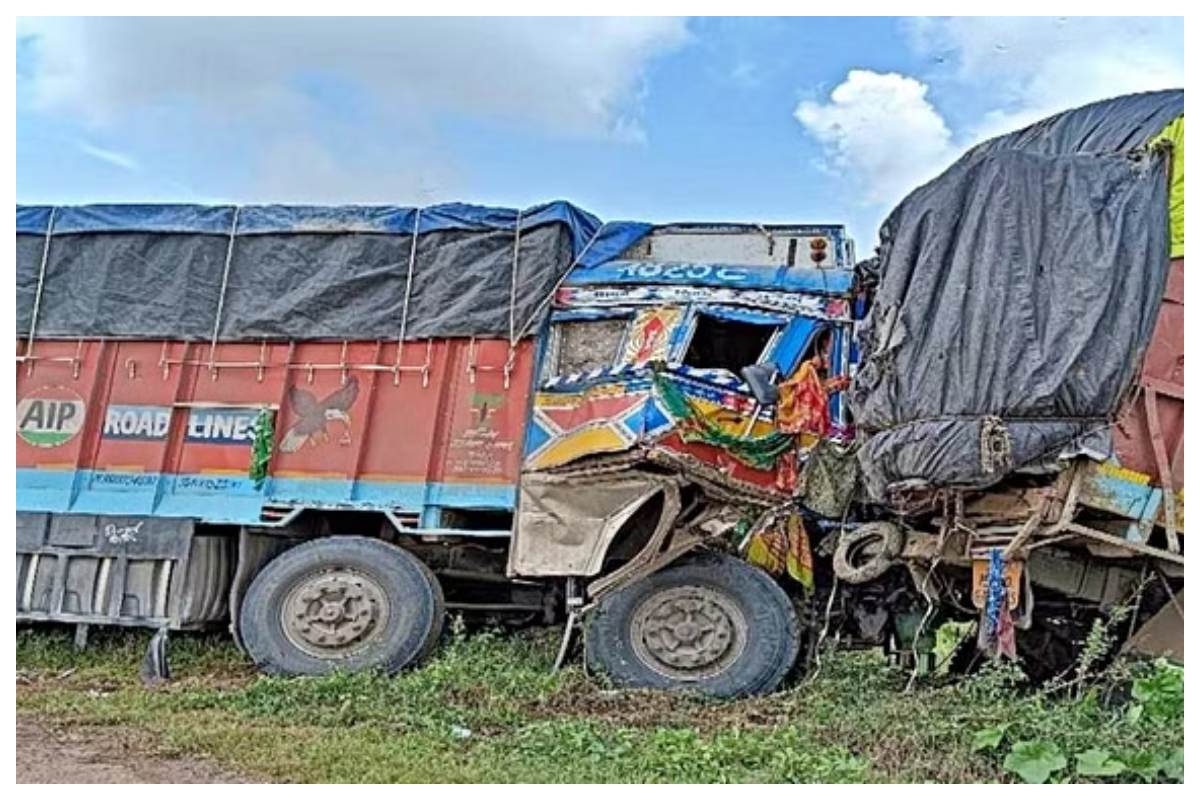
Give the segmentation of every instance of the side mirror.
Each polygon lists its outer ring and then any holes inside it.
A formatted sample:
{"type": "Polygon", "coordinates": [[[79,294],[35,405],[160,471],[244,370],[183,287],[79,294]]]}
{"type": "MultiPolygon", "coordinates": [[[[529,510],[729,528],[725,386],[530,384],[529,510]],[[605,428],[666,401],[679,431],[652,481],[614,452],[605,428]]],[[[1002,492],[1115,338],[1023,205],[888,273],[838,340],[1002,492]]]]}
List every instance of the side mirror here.
{"type": "Polygon", "coordinates": [[[779,392],[774,383],[777,370],[774,364],[771,363],[749,365],[741,370],[741,375],[758,403],[762,406],[774,406],[778,401],[779,392]]]}

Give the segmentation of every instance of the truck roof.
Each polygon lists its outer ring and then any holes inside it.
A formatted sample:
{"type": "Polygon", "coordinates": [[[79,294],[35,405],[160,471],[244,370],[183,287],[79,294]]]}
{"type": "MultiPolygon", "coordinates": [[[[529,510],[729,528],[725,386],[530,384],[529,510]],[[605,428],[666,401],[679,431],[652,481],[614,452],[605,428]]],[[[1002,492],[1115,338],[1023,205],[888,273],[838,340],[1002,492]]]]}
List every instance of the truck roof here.
{"type": "Polygon", "coordinates": [[[854,285],[854,249],[842,225],[829,224],[677,223],[652,227],[614,258],[575,268],[565,281],[568,286],[624,285],[676,285],[845,295],[854,285]]]}

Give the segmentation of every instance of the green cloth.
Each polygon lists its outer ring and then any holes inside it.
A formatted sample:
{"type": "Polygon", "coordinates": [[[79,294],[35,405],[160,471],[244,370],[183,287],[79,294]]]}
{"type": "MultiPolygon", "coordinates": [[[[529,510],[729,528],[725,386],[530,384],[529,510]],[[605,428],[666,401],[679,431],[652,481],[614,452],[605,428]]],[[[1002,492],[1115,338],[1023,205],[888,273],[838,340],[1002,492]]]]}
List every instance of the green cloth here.
{"type": "Polygon", "coordinates": [[[1172,154],[1169,196],[1169,222],[1171,249],[1170,254],[1173,259],[1184,256],[1184,116],[1180,115],[1161,132],[1156,138],[1151,141],[1152,145],[1161,141],[1169,142],[1172,146],[1172,154]]]}
{"type": "Polygon", "coordinates": [[[255,488],[261,488],[268,473],[268,467],[273,447],[274,432],[273,423],[273,410],[266,408],[260,410],[255,426],[250,463],[248,473],[248,477],[255,482],[255,488]]]}
{"type": "Polygon", "coordinates": [[[776,431],[759,437],[744,437],[728,433],[702,413],[673,381],[659,373],[654,374],[654,385],[657,393],[673,418],[678,421],[680,436],[687,442],[698,441],[722,448],[738,461],[757,469],[771,469],[779,457],[794,446],[793,437],[776,431]]]}

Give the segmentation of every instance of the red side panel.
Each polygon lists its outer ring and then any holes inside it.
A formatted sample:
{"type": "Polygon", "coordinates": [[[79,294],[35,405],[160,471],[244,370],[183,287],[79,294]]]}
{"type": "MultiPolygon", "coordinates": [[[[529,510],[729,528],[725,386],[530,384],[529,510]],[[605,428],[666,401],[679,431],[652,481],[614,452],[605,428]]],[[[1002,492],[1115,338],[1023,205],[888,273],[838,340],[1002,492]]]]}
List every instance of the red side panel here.
{"type": "Polygon", "coordinates": [[[1178,489],[1183,488],[1184,334],[1184,258],[1171,260],[1167,287],[1157,320],[1155,329],[1145,357],[1141,384],[1142,390],[1124,410],[1114,429],[1114,439],[1118,458],[1122,466],[1149,474],[1155,483],[1162,482],[1155,450],[1155,415],[1163,454],[1170,466],[1172,487],[1178,489]],[[1148,406],[1151,401],[1155,405],[1154,414],[1148,406]]]}
{"type": "Polygon", "coordinates": [[[213,358],[208,344],[153,341],[37,341],[33,358],[17,364],[17,430],[18,508],[29,510],[162,514],[240,520],[255,517],[263,501],[426,510],[437,506],[508,506],[518,480],[535,346],[528,339],[512,350],[506,340],[453,339],[405,343],[398,363],[396,342],[220,344],[213,358]],[[274,409],[274,445],[266,484],[256,484],[248,475],[255,419],[262,408],[274,409]]]}

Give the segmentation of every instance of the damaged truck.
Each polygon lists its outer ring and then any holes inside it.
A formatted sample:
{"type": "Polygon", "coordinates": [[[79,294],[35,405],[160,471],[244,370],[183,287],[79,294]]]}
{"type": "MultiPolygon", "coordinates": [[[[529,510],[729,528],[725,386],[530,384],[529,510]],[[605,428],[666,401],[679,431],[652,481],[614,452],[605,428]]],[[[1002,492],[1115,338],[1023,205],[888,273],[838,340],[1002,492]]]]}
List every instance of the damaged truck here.
{"type": "Polygon", "coordinates": [[[183,630],[225,625],[256,664],[275,675],[416,666],[436,648],[447,614],[565,626],[560,662],[581,630],[585,663],[625,686],[691,689],[724,697],[770,692],[811,662],[823,639],[887,649],[917,666],[928,661],[934,628],[949,620],[977,623],[963,665],[987,652],[1021,658],[1030,674],[1049,677],[1070,665],[1093,622],[1124,608],[1119,640],[1182,659],[1182,145],[1182,92],[1157,92],[1082,107],[981,145],[905,200],[884,223],[878,255],[860,263],[842,225],[604,223],[564,201],[519,211],[454,204],[423,208],[138,205],[17,208],[17,621],[74,624],[81,646],[95,624],[183,630]]]}

